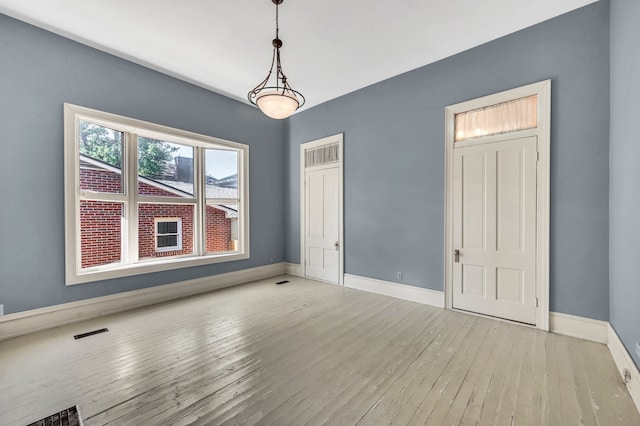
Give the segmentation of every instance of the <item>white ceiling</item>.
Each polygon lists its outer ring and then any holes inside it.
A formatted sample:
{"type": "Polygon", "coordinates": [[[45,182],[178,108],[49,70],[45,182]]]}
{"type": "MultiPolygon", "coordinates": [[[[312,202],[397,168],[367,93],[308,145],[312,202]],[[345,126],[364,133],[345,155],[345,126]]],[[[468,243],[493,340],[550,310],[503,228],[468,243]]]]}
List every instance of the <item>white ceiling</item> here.
{"type": "MultiPolygon", "coordinates": [[[[591,0],[303,0],[285,0],[280,7],[280,37],[283,41],[282,64],[291,85],[305,95],[308,108],[385,79],[436,61],[596,1],[591,0]]],[[[211,90],[245,102],[247,92],[266,76],[271,61],[275,8],[271,0],[59,0],[0,0],[0,12],[211,90]]]]}

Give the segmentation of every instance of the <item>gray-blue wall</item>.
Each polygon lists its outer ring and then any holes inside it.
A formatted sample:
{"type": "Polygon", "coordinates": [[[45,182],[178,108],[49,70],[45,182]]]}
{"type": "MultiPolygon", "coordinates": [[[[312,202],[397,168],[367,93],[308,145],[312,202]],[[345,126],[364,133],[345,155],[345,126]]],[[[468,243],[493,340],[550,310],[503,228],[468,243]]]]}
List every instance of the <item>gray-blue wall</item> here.
{"type": "Polygon", "coordinates": [[[603,320],[609,319],[608,215],[609,99],[609,4],[605,0],[427,66],[379,83],[295,115],[289,120],[286,187],[286,258],[295,264],[300,262],[299,201],[299,144],[340,132],[345,134],[345,272],[394,282],[397,270],[404,273],[403,283],[438,290],[443,290],[444,202],[444,108],[448,105],[545,79],[552,78],[551,188],[551,310],[603,320]]]}
{"type": "Polygon", "coordinates": [[[640,61],[638,54],[640,43],[640,28],[637,21],[640,16],[640,2],[633,0],[611,0],[611,117],[610,142],[610,321],[637,365],[640,366],[640,359],[635,351],[635,344],[640,341],[640,277],[636,268],[640,255],[640,157],[640,139],[638,135],[638,117],[640,117],[640,104],[638,100],[640,93],[640,61]]]}
{"type": "MultiPolygon", "coordinates": [[[[0,142],[3,164],[0,168],[0,223],[5,224],[0,252],[0,300],[8,313],[267,264],[269,259],[299,262],[299,187],[298,144],[340,132],[345,132],[345,248],[347,273],[394,281],[397,270],[405,273],[403,283],[441,290],[443,279],[444,189],[444,109],[447,105],[544,79],[552,78],[551,310],[605,320],[609,320],[609,49],[609,1],[602,1],[439,62],[401,75],[298,114],[286,122],[271,121],[250,107],[0,15],[0,142]],[[68,287],[64,286],[63,156],[62,106],[63,101],[249,144],[251,148],[251,259],[68,287]]],[[[622,0],[614,2],[613,24],[621,28],[611,33],[614,56],[610,70],[628,80],[635,76],[627,68],[637,65],[637,59],[624,58],[623,50],[633,51],[637,36],[629,20],[638,7],[622,0]]],[[[622,324],[633,321],[629,299],[639,300],[627,273],[611,273],[611,317],[628,347],[639,338],[631,325],[624,331],[622,324]]],[[[617,253],[634,253],[621,240],[631,225],[632,213],[622,208],[635,189],[622,186],[611,198],[611,251],[617,253]]],[[[628,184],[636,172],[631,163],[638,148],[612,131],[621,143],[611,146],[612,180],[628,184]]],[[[612,111],[628,111],[633,104],[614,82],[612,111]]]]}
{"type": "Polygon", "coordinates": [[[284,123],[266,118],[254,108],[52,34],[0,14],[0,225],[0,302],[9,313],[236,270],[267,264],[272,257],[276,263],[284,260],[284,123]],[[247,260],[164,272],[66,287],[64,283],[63,128],[63,102],[68,102],[96,109],[248,144],[250,148],[251,259],[247,260]]]}

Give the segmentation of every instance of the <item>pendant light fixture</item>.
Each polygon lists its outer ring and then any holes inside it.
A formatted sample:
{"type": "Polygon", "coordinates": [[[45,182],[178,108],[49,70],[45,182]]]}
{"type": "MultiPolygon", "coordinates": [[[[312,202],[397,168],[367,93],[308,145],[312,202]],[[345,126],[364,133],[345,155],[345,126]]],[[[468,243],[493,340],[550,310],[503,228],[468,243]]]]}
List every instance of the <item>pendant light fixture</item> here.
{"type": "Polygon", "coordinates": [[[248,93],[248,99],[252,104],[257,106],[265,115],[275,119],[283,119],[288,117],[292,114],[305,103],[305,98],[301,93],[291,88],[282,69],[280,55],[280,49],[283,43],[279,38],[278,5],[282,4],[283,0],[271,0],[276,6],[276,37],[272,42],[273,48],[272,64],[269,72],[266,78],[248,93]],[[275,81],[273,81],[272,76],[274,72],[275,65],[275,81]]]}

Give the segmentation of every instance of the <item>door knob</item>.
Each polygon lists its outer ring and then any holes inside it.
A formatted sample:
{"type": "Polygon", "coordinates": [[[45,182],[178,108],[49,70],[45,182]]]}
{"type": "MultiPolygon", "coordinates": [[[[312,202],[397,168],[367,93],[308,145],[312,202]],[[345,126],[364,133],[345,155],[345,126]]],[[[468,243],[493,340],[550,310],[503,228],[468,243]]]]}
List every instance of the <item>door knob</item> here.
{"type": "Polygon", "coordinates": [[[338,241],[336,241],[334,245],[335,249],[338,250],[339,250],[340,245],[338,241]]]}
{"type": "Polygon", "coordinates": [[[454,262],[458,263],[460,259],[460,251],[459,249],[455,249],[454,252],[454,262]]]}

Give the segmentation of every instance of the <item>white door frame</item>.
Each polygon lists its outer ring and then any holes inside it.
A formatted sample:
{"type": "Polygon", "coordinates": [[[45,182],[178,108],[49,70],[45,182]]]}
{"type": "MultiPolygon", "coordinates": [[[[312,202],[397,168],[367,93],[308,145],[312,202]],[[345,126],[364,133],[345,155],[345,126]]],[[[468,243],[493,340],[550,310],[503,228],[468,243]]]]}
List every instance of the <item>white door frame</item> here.
{"type": "MultiPolygon", "coordinates": [[[[453,154],[454,148],[455,114],[533,95],[538,95],[538,128],[479,138],[479,143],[494,142],[528,136],[536,136],[538,141],[536,234],[536,296],[537,300],[536,317],[536,328],[549,331],[549,263],[550,167],[551,79],[446,107],[445,158],[445,243],[444,251],[445,303],[446,309],[453,309],[453,286],[452,279],[453,257],[453,154]]],[[[468,144],[474,143],[469,139],[468,144]]]]}
{"type": "Polygon", "coordinates": [[[340,133],[335,135],[304,143],[300,145],[300,249],[302,273],[303,277],[306,277],[306,202],[305,180],[307,170],[316,170],[329,167],[338,167],[339,191],[338,197],[339,203],[339,281],[338,285],[344,285],[344,211],[343,190],[344,184],[343,180],[344,172],[343,148],[344,134],[340,133]],[[333,144],[338,142],[338,162],[330,165],[323,165],[307,168],[305,166],[305,150],[319,147],[325,145],[333,144]]]}

